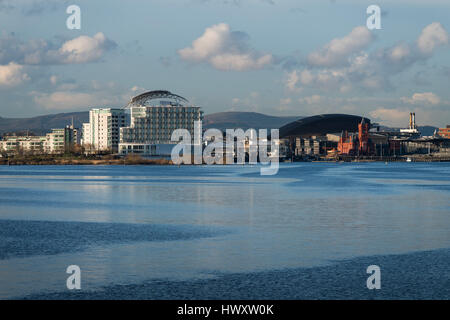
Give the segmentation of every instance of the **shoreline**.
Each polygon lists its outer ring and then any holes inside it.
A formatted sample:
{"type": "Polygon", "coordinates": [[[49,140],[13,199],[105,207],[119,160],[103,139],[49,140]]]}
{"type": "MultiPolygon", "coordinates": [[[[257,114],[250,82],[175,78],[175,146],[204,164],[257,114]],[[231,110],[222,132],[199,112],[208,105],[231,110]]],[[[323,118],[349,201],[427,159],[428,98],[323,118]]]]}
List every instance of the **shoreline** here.
{"type": "MultiPolygon", "coordinates": [[[[170,160],[160,158],[155,159],[126,160],[122,159],[66,159],[42,160],[0,160],[0,166],[18,166],[33,165],[37,166],[44,165],[89,165],[93,166],[102,165],[176,165],[170,160]]],[[[388,163],[409,162],[405,159],[389,160],[354,159],[350,160],[323,160],[301,161],[280,161],[280,163],[359,163],[373,163],[377,162],[382,163],[388,163]]],[[[443,159],[437,158],[432,159],[413,159],[410,163],[419,163],[442,162],[450,162],[448,158],[443,159]]],[[[191,165],[196,165],[198,164],[188,164],[191,165]]],[[[206,165],[204,163],[199,165],[206,165]]],[[[221,165],[227,165],[226,163],[221,165]]]]}
{"type": "MultiPolygon", "coordinates": [[[[0,165],[93,165],[175,165],[169,157],[151,158],[146,158],[136,154],[130,155],[123,157],[111,154],[101,155],[58,154],[38,154],[34,155],[18,155],[10,157],[0,157],[0,165]]],[[[346,163],[361,162],[365,163],[374,162],[383,162],[387,163],[394,162],[418,162],[422,163],[433,162],[450,162],[450,155],[445,154],[429,155],[414,154],[412,155],[393,156],[377,157],[341,156],[334,158],[321,158],[323,157],[288,159],[284,158],[279,160],[280,163],[312,162],[321,163],[346,163]]],[[[226,158],[221,165],[227,165],[226,158]]],[[[192,161],[191,165],[197,165],[192,161]]],[[[202,165],[207,164],[203,162],[202,165]]]]}
{"type": "Polygon", "coordinates": [[[0,159],[0,165],[12,166],[29,165],[173,165],[172,161],[167,159],[159,158],[152,159],[138,158],[126,159],[128,158],[118,159],[91,159],[69,158],[52,158],[48,158],[22,159],[0,159]]]}

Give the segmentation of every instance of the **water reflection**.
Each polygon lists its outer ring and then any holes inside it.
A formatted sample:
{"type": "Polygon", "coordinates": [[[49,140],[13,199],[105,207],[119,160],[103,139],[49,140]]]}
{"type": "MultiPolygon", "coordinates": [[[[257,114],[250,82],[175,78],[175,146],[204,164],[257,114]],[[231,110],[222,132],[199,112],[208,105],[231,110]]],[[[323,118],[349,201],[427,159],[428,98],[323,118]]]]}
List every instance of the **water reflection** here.
{"type": "Polygon", "coordinates": [[[258,167],[219,166],[215,167],[106,166],[102,167],[0,167],[0,219],[130,223],[147,225],[202,226],[210,228],[229,228],[232,232],[199,239],[175,239],[171,241],[145,241],[105,243],[100,241],[91,241],[83,251],[69,252],[62,250],[59,254],[32,256],[0,260],[0,297],[14,296],[49,290],[64,290],[67,264],[79,264],[82,268],[85,288],[95,289],[110,284],[125,283],[138,283],[147,279],[171,278],[210,277],[219,272],[246,272],[325,264],[333,260],[369,255],[399,253],[450,247],[450,173],[450,164],[389,164],[370,163],[366,164],[298,164],[282,165],[278,175],[273,177],[260,177],[258,167]]]}

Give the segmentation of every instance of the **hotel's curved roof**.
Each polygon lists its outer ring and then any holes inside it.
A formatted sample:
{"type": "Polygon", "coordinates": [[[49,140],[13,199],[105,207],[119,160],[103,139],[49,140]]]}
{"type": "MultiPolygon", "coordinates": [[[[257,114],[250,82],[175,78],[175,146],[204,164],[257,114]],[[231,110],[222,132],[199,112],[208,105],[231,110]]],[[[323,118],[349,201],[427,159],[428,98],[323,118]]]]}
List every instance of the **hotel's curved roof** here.
{"type": "Polygon", "coordinates": [[[177,102],[181,102],[188,103],[190,102],[185,98],[176,94],[171,93],[170,91],[164,90],[154,90],[156,91],[151,91],[143,93],[132,98],[128,104],[128,106],[133,105],[145,105],[149,103],[149,101],[156,99],[168,99],[173,100],[177,102]]]}
{"type": "Polygon", "coordinates": [[[282,126],[279,130],[279,138],[298,137],[318,136],[330,133],[335,133],[344,131],[355,132],[358,130],[358,125],[364,118],[364,121],[370,123],[370,119],[359,116],[343,114],[323,114],[300,119],[282,126]]]}

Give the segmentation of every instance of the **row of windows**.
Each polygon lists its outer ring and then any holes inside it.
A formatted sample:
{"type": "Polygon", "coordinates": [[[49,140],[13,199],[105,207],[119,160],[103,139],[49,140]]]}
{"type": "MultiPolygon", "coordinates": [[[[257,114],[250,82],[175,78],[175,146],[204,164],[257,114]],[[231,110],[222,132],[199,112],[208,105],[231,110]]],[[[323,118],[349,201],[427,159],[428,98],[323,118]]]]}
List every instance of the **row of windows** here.
{"type": "Polygon", "coordinates": [[[145,112],[149,113],[162,112],[201,112],[199,107],[167,107],[163,106],[159,107],[153,106],[149,106],[151,107],[136,107],[131,110],[133,113],[140,112],[145,112]]]}
{"type": "MultiPolygon", "coordinates": [[[[145,136],[164,135],[170,135],[172,134],[174,130],[126,130],[128,131],[123,131],[121,137],[128,137],[145,136]]],[[[193,130],[187,130],[192,134],[193,134],[193,130]]]]}
{"type": "Polygon", "coordinates": [[[194,119],[192,118],[202,119],[202,117],[198,114],[139,114],[137,115],[132,115],[131,119],[150,119],[157,118],[155,119],[164,118],[183,118],[194,119]]]}
{"type": "Polygon", "coordinates": [[[123,132],[144,131],[159,131],[168,130],[172,131],[176,129],[190,129],[194,128],[194,126],[190,124],[182,125],[183,124],[179,125],[175,125],[155,126],[143,126],[141,125],[133,127],[125,127],[120,131],[123,132]]]}
{"type": "Polygon", "coordinates": [[[123,136],[121,140],[124,141],[132,141],[146,139],[151,139],[149,140],[160,138],[162,137],[169,138],[169,140],[172,135],[170,134],[159,134],[155,135],[133,135],[123,136]]]}

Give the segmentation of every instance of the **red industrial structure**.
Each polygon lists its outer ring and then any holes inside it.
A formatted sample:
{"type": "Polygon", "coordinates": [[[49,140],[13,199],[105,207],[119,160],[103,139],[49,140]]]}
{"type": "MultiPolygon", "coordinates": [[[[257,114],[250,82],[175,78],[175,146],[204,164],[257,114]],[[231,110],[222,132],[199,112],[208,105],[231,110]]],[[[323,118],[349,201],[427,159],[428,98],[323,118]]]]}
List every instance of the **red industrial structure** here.
{"type": "Polygon", "coordinates": [[[369,134],[370,124],[365,122],[363,117],[362,121],[358,125],[358,135],[350,134],[346,131],[344,131],[338,143],[338,153],[348,155],[371,155],[374,151],[374,147],[372,143],[369,138],[369,134]]]}

